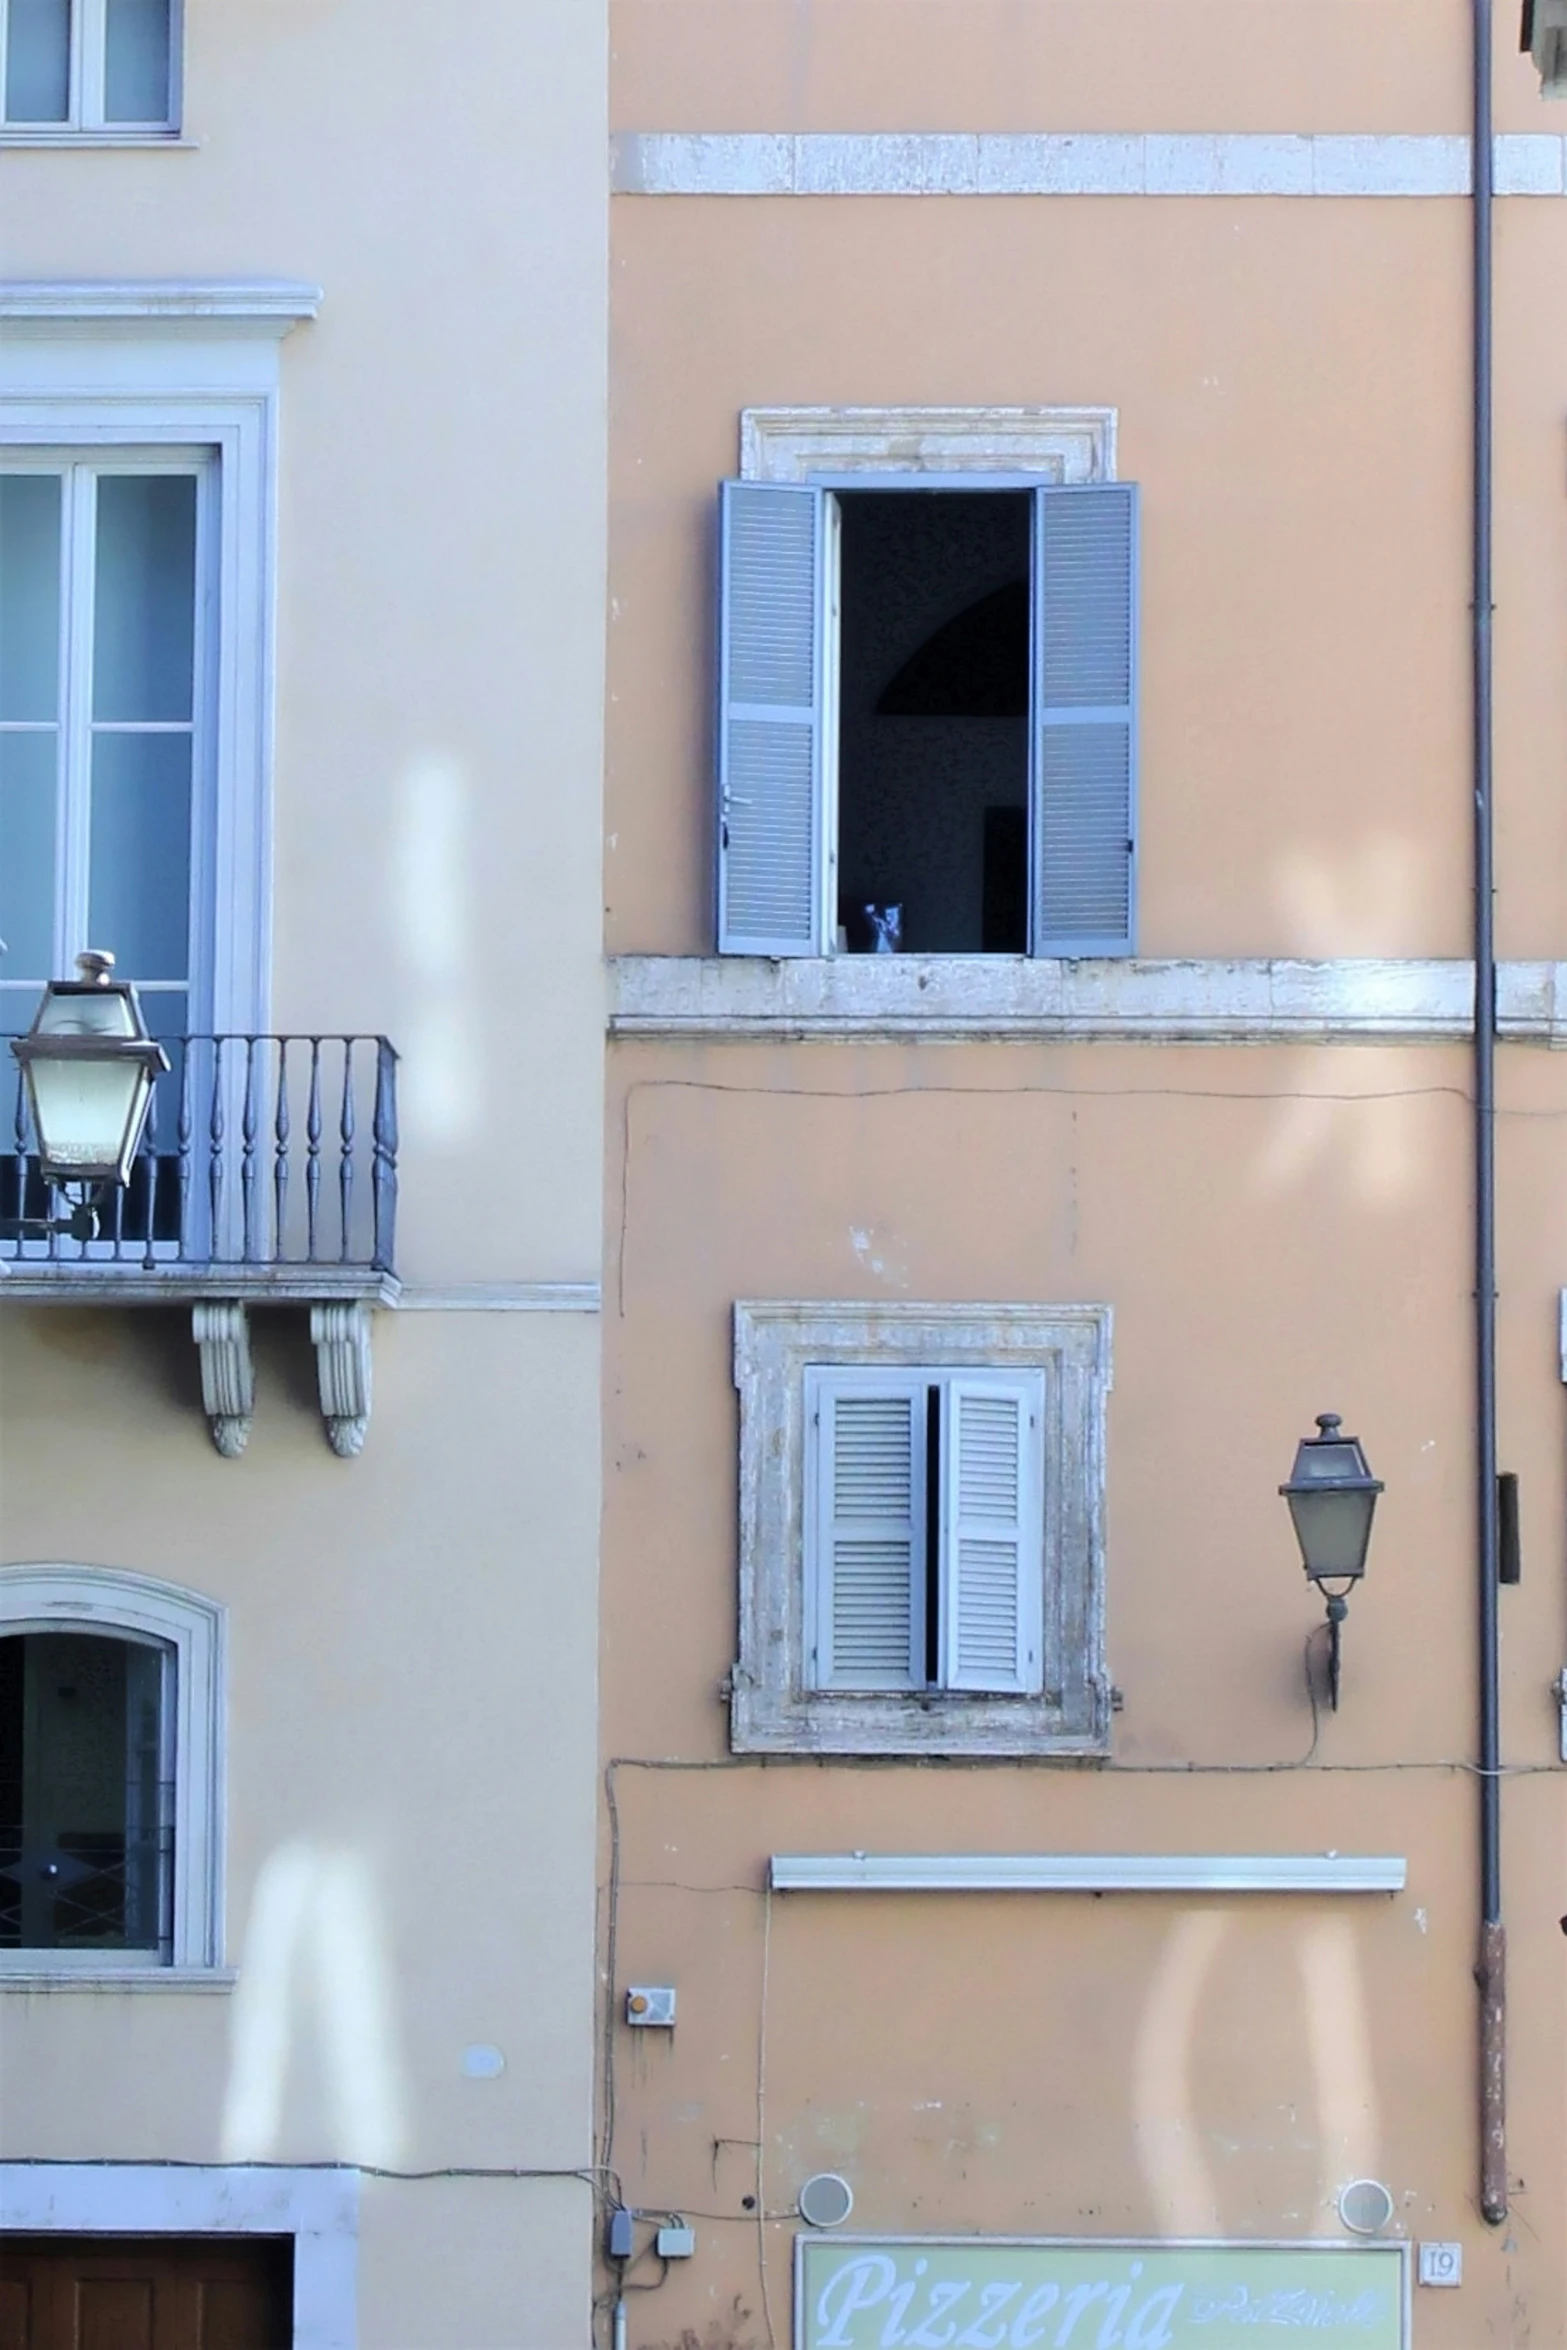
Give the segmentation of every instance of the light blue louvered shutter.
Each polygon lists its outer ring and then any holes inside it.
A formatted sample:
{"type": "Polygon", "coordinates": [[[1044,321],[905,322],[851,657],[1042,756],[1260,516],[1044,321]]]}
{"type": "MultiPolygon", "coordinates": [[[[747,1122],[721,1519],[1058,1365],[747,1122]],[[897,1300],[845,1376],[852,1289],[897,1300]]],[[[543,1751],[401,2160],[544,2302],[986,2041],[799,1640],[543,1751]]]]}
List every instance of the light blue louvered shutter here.
{"type": "Polygon", "coordinates": [[[926,1381],[921,1375],[880,1375],[820,1370],[807,1374],[807,1405],[814,1463],[814,1540],[808,1541],[807,1680],[819,1690],[895,1691],[924,1686],[926,1381]]]}
{"type": "Polygon", "coordinates": [[[1135,908],[1138,662],[1138,491],[1133,483],[1041,488],[1034,493],[1031,892],[1031,952],[1049,956],[1125,955],[1133,951],[1135,908]]]}
{"type": "Polygon", "coordinates": [[[942,1501],[942,1681],[948,1688],[991,1693],[1039,1693],[1043,1687],[1043,1623],[1042,1378],[1038,1374],[951,1379],[944,1398],[942,1501]]]}
{"type": "Polygon", "coordinates": [[[718,946],[721,953],[811,957],[826,952],[830,874],[831,653],[826,620],[836,548],[836,503],[824,491],[792,485],[726,482],[721,491],[720,705],[718,715],[718,946]]]}

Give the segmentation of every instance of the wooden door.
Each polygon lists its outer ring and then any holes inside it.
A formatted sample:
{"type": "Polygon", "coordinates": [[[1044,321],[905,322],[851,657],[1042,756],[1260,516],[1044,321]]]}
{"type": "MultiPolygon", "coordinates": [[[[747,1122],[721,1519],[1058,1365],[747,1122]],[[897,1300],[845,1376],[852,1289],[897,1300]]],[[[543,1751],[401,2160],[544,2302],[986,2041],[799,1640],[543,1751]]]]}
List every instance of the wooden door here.
{"type": "Polygon", "coordinates": [[[289,2350],[292,2343],[292,2240],[288,2238],[58,2237],[2,2236],[0,2240],[0,2350],[289,2350]]]}

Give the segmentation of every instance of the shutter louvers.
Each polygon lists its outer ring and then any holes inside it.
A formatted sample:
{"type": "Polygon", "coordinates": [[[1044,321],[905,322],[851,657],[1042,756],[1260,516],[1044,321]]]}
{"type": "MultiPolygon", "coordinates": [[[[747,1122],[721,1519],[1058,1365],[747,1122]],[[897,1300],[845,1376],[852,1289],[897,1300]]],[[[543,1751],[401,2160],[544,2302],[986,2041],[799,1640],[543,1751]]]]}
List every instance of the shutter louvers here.
{"type": "Polygon", "coordinates": [[[718,717],[718,943],[720,952],[802,957],[824,952],[824,759],[826,755],[823,626],[826,569],[830,550],[826,493],[792,485],[728,482],[722,486],[721,541],[720,707],[718,717]]]}
{"type": "Polygon", "coordinates": [[[1043,1524],[1040,1479],[1042,1397],[1039,1380],[953,1380],[948,1389],[944,1474],[943,1675],[946,1687],[993,1693],[1037,1693],[1043,1688],[1042,1603],[1043,1524]]]}
{"type": "Polygon", "coordinates": [[[860,1387],[820,1376],[816,1390],[819,1446],[820,1508],[814,1638],[816,1687],[843,1690],[904,1690],[924,1683],[925,1388],[922,1381],[860,1387]]]}
{"type": "Polygon", "coordinates": [[[1034,651],[1032,777],[1032,953],[1052,956],[1129,955],[1134,935],[1138,668],[1138,492],[1132,483],[1039,489],[1034,495],[1034,651]]]}

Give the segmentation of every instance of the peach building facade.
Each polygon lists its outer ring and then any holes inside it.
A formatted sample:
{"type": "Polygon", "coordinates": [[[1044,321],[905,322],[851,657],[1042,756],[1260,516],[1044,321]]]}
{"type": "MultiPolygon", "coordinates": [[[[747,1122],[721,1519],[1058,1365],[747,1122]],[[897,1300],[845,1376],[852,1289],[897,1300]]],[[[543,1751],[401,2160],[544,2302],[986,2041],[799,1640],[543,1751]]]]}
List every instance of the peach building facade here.
{"type": "Polygon", "coordinates": [[[1313,2323],[1326,2338],[1465,2350],[1482,2341],[1558,2340],[1564,2325],[1561,1296],[1567,1264],[1558,988],[1566,935],[1561,118],[1542,110],[1515,19],[1495,24],[1495,841],[1498,1467],[1518,1476],[1522,1581],[1499,1593],[1501,1904],[1509,1935],[1504,2203],[1483,2219],[1478,1992],[1470,10],[1411,1],[1102,9],[1075,0],[624,0],[613,12],[601,2156],[640,2217],[602,2275],[634,2350],[1253,2340],[1250,2323],[1313,2323]],[[1384,1487],[1330,1705],[1322,1598],[1303,1575],[1280,1487],[1318,1413],[1334,1412],[1384,1487]]]}

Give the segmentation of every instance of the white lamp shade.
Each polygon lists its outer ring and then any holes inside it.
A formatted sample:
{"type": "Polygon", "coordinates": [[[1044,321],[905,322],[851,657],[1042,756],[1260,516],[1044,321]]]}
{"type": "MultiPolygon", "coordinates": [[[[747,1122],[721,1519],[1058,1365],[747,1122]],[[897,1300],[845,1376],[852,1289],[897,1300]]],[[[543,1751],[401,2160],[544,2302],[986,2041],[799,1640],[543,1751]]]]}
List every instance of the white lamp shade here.
{"type": "Polygon", "coordinates": [[[1358,1579],[1363,1573],[1377,1495],[1373,1489],[1343,1490],[1324,1485],[1317,1490],[1292,1491],[1286,1495],[1307,1575],[1313,1579],[1358,1579]]]}
{"type": "Polygon", "coordinates": [[[144,1058],[74,1056],[67,1060],[35,1056],[28,1065],[28,1081],[42,1175],[49,1181],[102,1180],[127,1183],[152,1095],[153,1072],[144,1058]]]}
{"type": "Polygon", "coordinates": [[[83,980],[50,983],[28,1036],[13,1041],[12,1050],[25,1072],[41,1171],[46,1181],[127,1184],[158,1074],[170,1066],[162,1047],[148,1037],[133,988],[109,981],[110,955],[91,953],[77,959],[83,980]]]}

